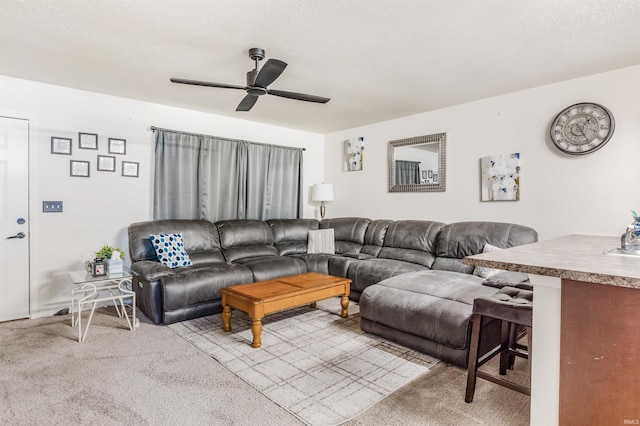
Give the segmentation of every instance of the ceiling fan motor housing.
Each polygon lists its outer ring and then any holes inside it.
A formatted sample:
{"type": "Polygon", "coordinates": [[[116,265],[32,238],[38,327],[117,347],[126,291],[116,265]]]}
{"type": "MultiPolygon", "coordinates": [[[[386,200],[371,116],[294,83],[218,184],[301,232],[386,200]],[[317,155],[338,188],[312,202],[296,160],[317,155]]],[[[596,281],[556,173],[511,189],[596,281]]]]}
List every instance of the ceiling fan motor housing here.
{"type": "Polygon", "coordinates": [[[259,61],[264,59],[265,57],[265,50],[260,48],[251,48],[249,51],[249,56],[252,60],[256,60],[259,61]]]}

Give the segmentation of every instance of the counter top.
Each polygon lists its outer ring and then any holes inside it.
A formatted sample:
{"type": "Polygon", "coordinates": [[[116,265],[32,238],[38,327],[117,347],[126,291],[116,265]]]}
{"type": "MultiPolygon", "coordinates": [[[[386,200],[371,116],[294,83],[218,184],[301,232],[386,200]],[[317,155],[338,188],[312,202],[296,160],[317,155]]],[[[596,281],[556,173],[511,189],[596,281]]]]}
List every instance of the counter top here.
{"type": "Polygon", "coordinates": [[[620,237],[608,236],[578,235],[569,235],[564,237],[466,257],[463,262],[471,265],[519,272],[537,275],[549,276],[579,281],[640,289],[640,257],[614,255],[606,254],[620,245],[620,237]]]}

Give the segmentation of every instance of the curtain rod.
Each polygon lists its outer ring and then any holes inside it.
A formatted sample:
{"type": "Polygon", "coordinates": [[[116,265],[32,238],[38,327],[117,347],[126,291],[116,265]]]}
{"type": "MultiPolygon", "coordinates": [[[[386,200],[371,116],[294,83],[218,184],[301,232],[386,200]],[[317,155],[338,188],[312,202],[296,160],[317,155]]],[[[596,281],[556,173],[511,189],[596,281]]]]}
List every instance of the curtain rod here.
{"type": "MultiPolygon", "coordinates": [[[[151,132],[156,132],[156,130],[161,131],[165,131],[170,132],[179,133],[192,136],[198,136],[213,137],[221,139],[231,140],[238,141],[238,139],[234,139],[224,138],[216,136],[206,134],[187,132],[171,129],[162,128],[154,126],[150,126],[151,132]]],[[[302,151],[306,151],[306,148],[301,148],[295,147],[285,146],[270,144],[266,144],[257,142],[247,141],[248,142],[261,145],[266,145],[294,149],[302,149],[302,151]]]]}

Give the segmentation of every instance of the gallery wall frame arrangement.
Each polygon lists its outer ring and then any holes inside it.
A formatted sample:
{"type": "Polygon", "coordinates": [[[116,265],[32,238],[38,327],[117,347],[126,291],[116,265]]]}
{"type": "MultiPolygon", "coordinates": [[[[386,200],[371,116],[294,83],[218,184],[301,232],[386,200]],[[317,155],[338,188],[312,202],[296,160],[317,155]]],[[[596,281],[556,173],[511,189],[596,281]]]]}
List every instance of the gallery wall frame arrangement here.
{"type": "MultiPolygon", "coordinates": [[[[107,150],[109,154],[117,154],[115,155],[107,155],[97,154],[96,159],[96,170],[102,172],[110,172],[115,173],[117,166],[117,159],[116,155],[126,155],[126,139],[120,138],[108,138],[107,150]]],[[[72,137],[55,136],[51,136],[51,154],[72,155],[74,142],[72,137]]],[[[69,168],[69,176],[74,177],[90,177],[91,161],[85,160],[86,154],[79,159],[70,159],[69,168]]],[[[99,135],[96,133],[82,132],[78,132],[78,150],[99,150],[99,135]]],[[[128,177],[139,177],[139,163],[130,161],[121,161],[121,176],[128,177]]]]}
{"type": "Polygon", "coordinates": [[[114,156],[97,155],[97,171],[103,171],[116,172],[116,157],[114,156]]]}
{"type": "Polygon", "coordinates": [[[94,133],[86,133],[80,132],[78,135],[78,145],[79,149],[87,149],[98,150],[98,135],[94,133]]]}
{"type": "Polygon", "coordinates": [[[137,162],[122,161],[122,176],[131,177],[139,177],[139,163],[137,162]]]}
{"type": "Polygon", "coordinates": [[[108,152],[109,154],[113,154],[126,155],[126,140],[124,139],[110,138],[108,140],[108,152]]]}
{"type": "Polygon", "coordinates": [[[51,136],[51,154],[57,154],[72,155],[72,138],[67,138],[51,136]]]}
{"type": "Polygon", "coordinates": [[[77,177],[90,177],[90,161],[74,160],[70,160],[70,176],[77,177]]]}
{"type": "Polygon", "coordinates": [[[481,171],[481,201],[520,201],[520,175],[521,171],[520,160],[520,153],[512,153],[483,157],[480,159],[481,171]]]}

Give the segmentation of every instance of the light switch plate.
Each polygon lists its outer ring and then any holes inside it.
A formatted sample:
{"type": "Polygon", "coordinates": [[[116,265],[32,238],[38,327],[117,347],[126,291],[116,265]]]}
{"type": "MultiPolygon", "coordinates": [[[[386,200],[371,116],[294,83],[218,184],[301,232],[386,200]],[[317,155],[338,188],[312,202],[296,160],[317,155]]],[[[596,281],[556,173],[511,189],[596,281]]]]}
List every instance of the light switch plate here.
{"type": "Polygon", "coordinates": [[[62,212],[63,210],[63,202],[61,201],[43,201],[43,212],[62,212]]]}

